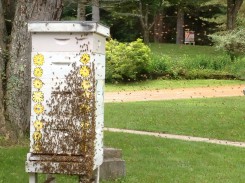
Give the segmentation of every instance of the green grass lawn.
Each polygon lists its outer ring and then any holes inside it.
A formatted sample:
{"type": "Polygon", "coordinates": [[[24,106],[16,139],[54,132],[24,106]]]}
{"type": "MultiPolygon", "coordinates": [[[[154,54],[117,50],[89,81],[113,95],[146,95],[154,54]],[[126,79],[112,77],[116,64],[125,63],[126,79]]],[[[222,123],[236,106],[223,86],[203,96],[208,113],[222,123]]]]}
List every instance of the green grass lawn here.
{"type": "Polygon", "coordinates": [[[142,90],[146,90],[165,89],[184,88],[203,87],[219,86],[236,85],[245,85],[245,82],[240,80],[167,80],[159,79],[157,80],[150,80],[138,82],[126,83],[122,83],[114,84],[106,83],[105,91],[108,92],[127,91],[142,90]]]}
{"type": "MultiPolygon", "coordinates": [[[[123,152],[123,157],[126,161],[126,165],[127,173],[126,178],[117,181],[115,182],[136,183],[164,183],[162,182],[171,183],[242,183],[245,179],[245,168],[244,166],[245,160],[244,156],[245,148],[240,148],[203,143],[180,141],[176,140],[162,139],[154,137],[136,135],[119,133],[113,133],[105,132],[105,145],[112,147],[121,148],[123,152]]],[[[108,183],[114,181],[107,181],[108,183]]]]}
{"type": "Polygon", "coordinates": [[[0,183],[13,183],[17,182],[22,183],[27,182],[27,175],[24,168],[25,164],[26,155],[28,151],[27,152],[27,148],[21,147],[17,146],[19,147],[15,147],[5,148],[0,147],[0,183]]]}
{"type": "MultiPolygon", "coordinates": [[[[25,166],[26,156],[29,151],[29,149],[28,145],[24,145],[26,146],[5,147],[1,147],[0,145],[0,183],[27,183],[29,179],[28,175],[25,171],[25,166]]],[[[77,183],[79,179],[75,176],[68,176],[58,175],[60,176],[56,176],[57,183],[77,183]]],[[[44,182],[46,176],[39,174],[38,179],[39,177],[39,182],[44,182]]]]}
{"type": "Polygon", "coordinates": [[[107,103],[105,106],[105,126],[109,127],[138,130],[147,131],[152,131],[166,133],[186,135],[203,137],[221,139],[239,141],[245,141],[245,135],[244,131],[245,127],[245,97],[227,97],[225,98],[216,98],[194,99],[163,101],[156,101],[121,103],[107,103]]]}
{"type": "Polygon", "coordinates": [[[105,133],[105,144],[112,147],[121,148],[123,151],[124,159],[126,160],[127,174],[126,178],[117,181],[119,182],[138,183],[160,183],[164,182],[169,183],[177,182],[186,183],[195,182],[200,183],[218,183],[243,182],[245,178],[245,170],[244,166],[245,160],[245,149],[204,143],[188,142],[175,140],[161,139],[160,138],[119,133],[105,133]]]}
{"type": "Polygon", "coordinates": [[[160,55],[162,54],[167,55],[176,60],[185,55],[193,57],[196,57],[197,55],[214,56],[214,57],[218,55],[225,55],[227,54],[223,51],[218,51],[215,47],[211,46],[204,46],[194,45],[196,46],[190,45],[185,45],[167,44],[157,44],[153,43],[149,45],[150,48],[154,54],[158,54],[160,55]]]}
{"type": "MultiPolygon", "coordinates": [[[[233,147],[197,142],[190,142],[177,140],[163,139],[155,137],[137,135],[120,133],[105,132],[105,145],[110,147],[121,148],[123,151],[123,159],[126,160],[126,169],[127,173],[126,177],[115,181],[103,181],[108,183],[113,182],[136,183],[150,183],[175,182],[188,183],[192,182],[213,183],[242,183],[245,179],[245,160],[244,156],[245,152],[244,148],[233,147]]],[[[0,148],[0,160],[1,164],[0,169],[0,183],[14,183],[18,182],[23,183],[28,182],[28,175],[25,171],[24,166],[28,150],[28,146],[15,146],[17,147],[0,148]]],[[[56,176],[59,183],[77,183],[77,176],[56,176]]],[[[39,176],[41,182],[43,182],[44,176],[39,176]]]]}

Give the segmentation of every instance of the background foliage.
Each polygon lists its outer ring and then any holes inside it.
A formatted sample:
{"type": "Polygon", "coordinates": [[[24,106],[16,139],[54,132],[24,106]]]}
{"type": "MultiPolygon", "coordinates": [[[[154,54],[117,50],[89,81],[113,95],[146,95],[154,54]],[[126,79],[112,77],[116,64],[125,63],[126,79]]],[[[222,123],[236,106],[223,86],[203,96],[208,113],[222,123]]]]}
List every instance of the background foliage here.
{"type": "Polygon", "coordinates": [[[243,26],[231,31],[228,31],[220,32],[209,36],[214,40],[216,48],[225,50],[230,56],[232,61],[233,61],[240,56],[244,56],[245,54],[245,31],[243,26]]]}
{"type": "Polygon", "coordinates": [[[143,44],[141,40],[127,44],[128,43],[120,43],[114,40],[110,40],[107,44],[107,59],[106,76],[107,82],[120,81],[152,79],[160,78],[165,79],[245,79],[245,58],[241,57],[232,62],[229,55],[224,51],[215,49],[214,47],[206,46],[192,46],[184,45],[180,46],[171,44],[151,44],[149,47],[143,44]]]}

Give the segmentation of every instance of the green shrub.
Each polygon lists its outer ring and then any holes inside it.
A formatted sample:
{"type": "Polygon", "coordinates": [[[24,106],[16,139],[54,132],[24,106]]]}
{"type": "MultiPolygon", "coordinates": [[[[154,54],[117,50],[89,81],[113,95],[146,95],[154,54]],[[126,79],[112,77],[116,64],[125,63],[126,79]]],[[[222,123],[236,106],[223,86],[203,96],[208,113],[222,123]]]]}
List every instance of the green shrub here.
{"type": "Polygon", "coordinates": [[[226,67],[232,63],[228,55],[223,55],[214,56],[204,55],[198,55],[194,56],[184,55],[176,59],[172,59],[169,55],[156,55],[152,54],[152,57],[149,68],[150,75],[154,77],[161,77],[175,79],[207,79],[205,78],[213,79],[217,79],[232,78],[231,74],[227,72],[226,67]]]}
{"type": "Polygon", "coordinates": [[[227,67],[227,70],[235,76],[240,79],[245,80],[245,57],[241,58],[240,58],[236,60],[237,61],[231,64],[227,67]]]}
{"type": "Polygon", "coordinates": [[[220,55],[213,57],[215,56],[201,55],[196,55],[196,57],[185,57],[183,60],[185,66],[188,70],[195,69],[200,69],[198,70],[207,69],[216,71],[220,70],[224,70],[226,67],[226,66],[230,64],[231,62],[229,57],[225,55],[220,55]]]}
{"type": "Polygon", "coordinates": [[[129,43],[121,43],[115,40],[111,40],[106,43],[106,64],[107,62],[106,71],[106,80],[112,82],[112,81],[125,80],[136,80],[142,77],[142,75],[146,74],[150,59],[150,51],[149,47],[144,44],[141,39],[137,39],[136,41],[129,43]]]}
{"type": "Polygon", "coordinates": [[[238,57],[242,55],[245,55],[245,32],[244,28],[238,28],[238,29],[230,31],[226,31],[219,33],[218,33],[211,35],[210,36],[215,43],[216,48],[225,50],[230,56],[231,60],[233,61],[238,57]]]}
{"type": "Polygon", "coordinates": [[[152,58],[150,62],[149,69],[148,68],[151,77],[153,78],[157,77],[161,77],[174,79],[178,79],[185,75],[186,71],[183,60],[182,59],[174,60],[169,56],[167,55],[158,55],[152,54],[152,58]]]}
{"type": "Polygon", "coordinates": [[[151,58],[150,63],[148,69],[149,73],[153,75],[161,75],[166,74],[169,69],[169,66],[172,60],[171,57],[170,57],[166,55],[160,55],[160,56],[155,54],[151,54],[151,58]]]}
{"type": "Polygon", "coordinates": [[[198,69],[194,69],[189,71],[188,72],[185,77],[185,79],[234,79],[234,76],[229,73],[230,72],[222,71],[217,71],[208,69],[196,70],[198,69]]]}

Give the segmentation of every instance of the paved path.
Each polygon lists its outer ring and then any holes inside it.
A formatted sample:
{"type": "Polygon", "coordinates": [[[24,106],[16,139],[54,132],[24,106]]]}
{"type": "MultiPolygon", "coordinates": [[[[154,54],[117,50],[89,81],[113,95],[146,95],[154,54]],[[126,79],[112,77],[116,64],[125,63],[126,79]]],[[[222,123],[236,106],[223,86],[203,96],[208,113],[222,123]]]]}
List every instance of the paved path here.
{"type": "Polygon", "coordinates": [[[181,135],[166,134],[153,132],[149,132],[132,130],[121,129],[111,128],[104,128],[105,131],[116,132],[120,132],[134,134],[142,135],[153,136],[161,138],[171,139],[175,139],[189,141],[202,142],[211,143],[215,144],[232,146],[241,147],[245,148],[245,142],[238,142],[222,140],[206,138],[198,137],[187,136],[181,135]]]}
{"type": "Polygon", "coordinates": [[[238,85],[234,86],[226,86],[210,87],[188,88],[173,89],[157,90],[138,91],[128,92],[123,91],[121,92],[105,92],[105,102],[121,102],[140,101],[161,100],[185,99],[190,98],[205,98],[218,97],[239,96],[243,96],[243,92],[242,91],[244,87],[245,89],[245,85],[238,85]]]}

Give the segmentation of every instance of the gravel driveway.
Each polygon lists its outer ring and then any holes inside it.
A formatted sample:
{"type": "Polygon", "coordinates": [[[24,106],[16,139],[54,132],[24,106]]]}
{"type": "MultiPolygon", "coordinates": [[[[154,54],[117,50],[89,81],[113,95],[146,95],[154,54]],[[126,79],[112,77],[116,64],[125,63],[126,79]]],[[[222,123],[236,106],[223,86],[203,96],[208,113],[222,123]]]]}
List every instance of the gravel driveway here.
{"type": "Polygon", "coordinates": [[[245,87],[245,85],[238,85],[234,86],[227,86],[209,87],[189,88],[169,89],[157,90],[153,90],[125,92],[126,91],[118,92],[105,92],[105,102],[120,102],[141,101],[162,100],[184,99],[193,98],[203,98],[220,97],[239,96],[243,96],[243,90],[245,87]]]}

